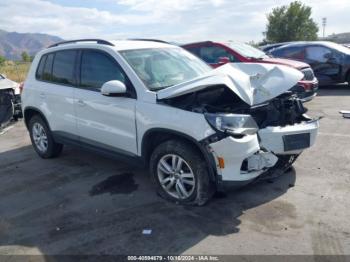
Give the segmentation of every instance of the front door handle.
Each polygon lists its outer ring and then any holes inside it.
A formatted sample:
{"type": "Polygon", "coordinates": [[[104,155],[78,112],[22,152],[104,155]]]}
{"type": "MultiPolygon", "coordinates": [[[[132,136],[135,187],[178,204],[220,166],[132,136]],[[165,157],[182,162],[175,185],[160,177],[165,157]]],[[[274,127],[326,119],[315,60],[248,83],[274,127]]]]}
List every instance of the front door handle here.
{"type": "Polygon", "coordinates": [[[81,106],[85,106],[86,104],[84,101],[79,99],[77,102],[78,105],[81,106]]]}
{"type": "Polygon", "coordinates": [[[39,95],[41,99],[45,99],[46,97],[45,93],[40,93],[40,95],[39,95]]]}

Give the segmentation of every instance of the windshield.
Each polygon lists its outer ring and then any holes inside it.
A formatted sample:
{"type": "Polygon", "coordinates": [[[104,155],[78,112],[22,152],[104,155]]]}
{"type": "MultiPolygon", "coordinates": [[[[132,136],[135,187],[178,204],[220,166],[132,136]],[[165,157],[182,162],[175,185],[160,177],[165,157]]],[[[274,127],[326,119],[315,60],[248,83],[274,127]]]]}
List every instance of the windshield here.
{"type": "Polygon", "coordinates": [[[213,70],[199,59],[188,52],[180,48],[153,48],[151,49],[144,49],[120,51],[121,55],[125,58],[130,65],[149,90],[158,90],[190,80],[199,76],[211,70],[213,70]]]}
{"type": "Polygon", "coordinates": [[[242,43],[230,42],[226,44],[231,47],[233,50],[237,52],[241,55],[245,57],[259,59],[263,58],[268,57],[264,52],[254,47],[247,44],[242,43]]]}

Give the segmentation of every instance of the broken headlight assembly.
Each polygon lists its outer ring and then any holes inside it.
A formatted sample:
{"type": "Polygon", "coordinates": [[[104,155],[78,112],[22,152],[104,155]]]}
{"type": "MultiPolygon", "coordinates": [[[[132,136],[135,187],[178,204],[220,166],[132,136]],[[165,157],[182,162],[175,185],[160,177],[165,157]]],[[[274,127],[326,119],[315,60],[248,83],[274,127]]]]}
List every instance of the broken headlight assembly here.
{"type": "Polygon", "coordinates": [[[205,113],[205,117],[209,124],[217,131],[225,133],[229,135],[237,136],[250,135],[254,134],[258,132],[259,128],[252,116],[248,115],[240,114],[219,114],[205,113]]]}

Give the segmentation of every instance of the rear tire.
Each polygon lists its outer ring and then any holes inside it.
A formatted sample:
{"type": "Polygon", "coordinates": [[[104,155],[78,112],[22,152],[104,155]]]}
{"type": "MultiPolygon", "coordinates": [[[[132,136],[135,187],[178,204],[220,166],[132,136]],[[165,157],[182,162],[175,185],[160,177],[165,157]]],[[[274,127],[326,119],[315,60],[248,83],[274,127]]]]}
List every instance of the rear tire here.
{"type": "Polygon", "coordinates": [[[170,201],[182,204],[203,205],[210,199],[214,192],[214,186],[209,178],[208,167],[198,151],[194,147],[183,141],[179,140],[169,140],[158,145],[151,155],[150,162],[150,170],[152,182],[153,182],[159,195],[164,198],[170,201]]]}
{"type": "Polygon", "coordinates": [[[39,115],[35,115],[30,119],[29,124],[29,129],[31,141],[34,148],[37,153],[40,157],[45,159],[49,158],[53,158],[59,156],[63,149],[63,145],[55,142],[53,138],[52,134],[48,126],[44,120],[39,115]]]}

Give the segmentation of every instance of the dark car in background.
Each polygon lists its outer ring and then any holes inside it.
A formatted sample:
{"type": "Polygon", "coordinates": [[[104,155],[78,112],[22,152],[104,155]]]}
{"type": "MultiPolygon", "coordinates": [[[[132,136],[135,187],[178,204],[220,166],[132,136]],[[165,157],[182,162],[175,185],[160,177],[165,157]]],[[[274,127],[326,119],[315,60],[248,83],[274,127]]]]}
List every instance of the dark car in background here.
{"type": "Polygon", "coordinates": [[[274,57],[287,58],[304,62],[309,64],[312,68],[316,76],[319,81],[320,85],[325,85],[348,82],[350,85],[350,49],[342,45],[331,42],[321,41],[316,41],[312,42],[300,42],[288,44],[274,49],[270,52],[274,57]]]}
{"type": "Polygon", "coordinates": [[[318,82],[312,70],[308,64],[301,62],[288,59],[274,58],[267,55],[259,49],[244,43],[232,42],[222,43],[210,41],[205,41],[182,45],[182,47],[189,51],[203,60],[208,64],[214,68],[218,67],[227,63],[243,62],[244,63],[266,63],[284,65],[292,67],[301,71],[304,75],[304,77],[291,91],[295,92],[303,101],[309,101],[316,95],[316,91],[318,87],[318,82]]]}

